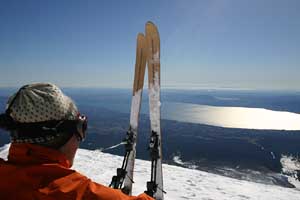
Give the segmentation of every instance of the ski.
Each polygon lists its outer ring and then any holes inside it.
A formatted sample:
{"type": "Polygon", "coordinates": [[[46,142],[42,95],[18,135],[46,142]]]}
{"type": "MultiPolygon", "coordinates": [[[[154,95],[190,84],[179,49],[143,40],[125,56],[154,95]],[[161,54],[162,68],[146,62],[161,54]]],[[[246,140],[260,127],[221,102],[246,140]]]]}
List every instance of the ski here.
{"type": "Polygon", "coordinates": [[[163,192],[164,194],[163,185],[162,160],[162,142],[161,138],[160,115],[160,58],[160,40],[158,30],[156,26],[151,22],[147,22],[145,30],[146,34],[147,47],[148,49],[147,56],[148,78],[148,89],[149,101],[150,121],[151,131],[149,147],[150,152],[151,164],[151,180],[147,184],[147,189],[146,193],[153,197],[157,200],[163,200],[163,192]]]}
{"type": "Polygon", "coordinates": [[[124,139],[125,145],[125,153],[123,161],[122,167],[117,169],[117,175],[113,177],[110,186],[116,189],[122,189],[122,191],[130,196],[132,193],[133,176],[136,153],[136,145],[138,130],[138,126],[139,116],[141,104],[144,81],[147,53],[145,36],[140,32],[137,37],[136,57],[135,68],[131,106],[130,119],[130,125],[128,130],[126,134],[126,138],[124,139]],[[123,188],[122,188],[123,182],[124,184],[123,188]]]}
{"type": "Polygon", "coordinates": [[[136,153],[136,144],[137,140],[139,115],[141,106],[142,98],[142,93],[143,89],[145,72],[146,62],[146,41],[144,36],[141,32],[140,34],[139,32],[137,40],[137,45],[136,60],[134,80],[133,89],[133,93],[131,107],[129,132],[131,131],[133,134],[133,141],[131,154],[130,154],[127,167],[126,169],[127,173],[124,183],[123,191],[131,196],[132,192],[133,175],[136,153]]]}
{"type": "Polygon", "coordinates": [[[138,124],[142,98],[146,63],[148,67],[148,84],[149,106],[150,123],[151,131],[149,145],[151,164],[151,180],[147,182],[147,190],[144,192],[158,200],[163,200],[163,196],[164,192],[163,187],[162,158],[162,145],[160,121],[160,44],[160,40],[157,28],[152,22],[147,22],[145,30],[146,32],[146,36],[140,33],[138,34],[137,41],[135,72],[134,78],[130,117],[130,126],[126,134],[126,137],[123,142],[125,145],[125,154],[123,160],[122,167],[117,169],[117,175],[113,177],[110,186],[117,189],[122,189],[123,192],[130,195],[132,194],[132,189],[135,159],[136,155],[136,146],[138,131],[138,124]]]}

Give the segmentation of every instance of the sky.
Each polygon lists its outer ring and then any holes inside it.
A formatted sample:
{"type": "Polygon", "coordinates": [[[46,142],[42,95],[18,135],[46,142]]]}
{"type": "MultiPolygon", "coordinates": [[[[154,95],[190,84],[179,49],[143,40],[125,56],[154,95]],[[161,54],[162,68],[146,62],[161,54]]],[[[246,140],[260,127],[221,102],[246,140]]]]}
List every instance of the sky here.
{"type": "Polygon", "coordinates": [[[150,20],[157,25],[160,33],[161,43],[161,81],[162,87],[171,88],[226,88],[245,89],[300,90],[300,11],[300,1],[296,0],[163,0],[132,0],[128,1],[118,0],[101,1],[97,0],[46,0],[42,1],[34,0],[21,1],[9,0],[0,0],[0,87],[16,87],[33,82],[51,82],[63,87],[99,87],[128,88],[132,87],[135,59],[136,37],[139,32],[144,32],[145,23],[150,20]]]}

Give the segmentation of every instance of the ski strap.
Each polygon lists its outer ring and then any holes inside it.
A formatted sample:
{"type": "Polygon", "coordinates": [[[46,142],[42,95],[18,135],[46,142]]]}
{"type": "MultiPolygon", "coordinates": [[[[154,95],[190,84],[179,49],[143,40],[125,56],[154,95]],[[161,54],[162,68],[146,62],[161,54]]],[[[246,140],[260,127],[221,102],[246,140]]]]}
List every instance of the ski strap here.
{"type": "MultiPolygon", "coordinates": [[[[126,138],[120,143],[111,147],[110,147],[106,149],[109,149],[115,148],[121,145],[125,145],[125,154],[123,159],[122,166],[121,168],[117,168],[117,175],[112,177],[112,180],[109,186],[115,189],[121,189],[124,193],[128,194],[129,191],[127,191],[123,190],[122,188],[123,183],[127,174],[126,168],[127,168],[129,158],[130,154],[133,149],[134,139],[134,134],[131,128],[132,127],[130,127],[126,134],[126,138]]],[[[134,182],[128,175],[127,177],[132,181],[130,182],[134,183],[134,182]]]]}
{"type": "Polygon", "coordinates": [[[98,150],[101,152],[102,152],[112,149],[114,149],[120,146],[127,144],[127,143],[123,141],[124,142],[119,143],[109,147],[105,148],[102,148],[98,150]]]}

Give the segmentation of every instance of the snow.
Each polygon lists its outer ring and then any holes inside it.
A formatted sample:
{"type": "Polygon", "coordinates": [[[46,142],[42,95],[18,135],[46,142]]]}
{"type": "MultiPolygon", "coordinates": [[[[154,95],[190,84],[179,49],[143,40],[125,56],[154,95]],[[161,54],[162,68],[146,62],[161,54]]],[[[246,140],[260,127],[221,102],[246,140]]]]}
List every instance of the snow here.
{"type": "Polygon", "coordinates": [[[149,64],[160,64],[160,53],[158,50],[153,54],[153,58],[151,60],[151,57],[148,61],[149,64]]]}
{"type": "Polygon", "coordinates": [[[180,165],[184,165],[185,163],[181,160],[180,156],[174,156],[173,159],[174,162],[180,165]]]}
{"type": "Polygon", "coordinates": [[[161,102],[159,101],[160,97],[160,90],[159,77],[159,73],[157,70],[154,75],[154,84],[151,84],[149,88],[149,92],[150,112],[150,116],[151,126],[153,130],[154,131],[158,133],[160,132],[160,110],[161,102]]]}
{"type": "Polygon", "coordinates": [[[282,172],[287,175],[289,176],[288,179],[290,183],[291,183],[298,188],[300,188],[300,182],[296,180],[297,169],[299,172],[300,170],[300,161],[292,156],[282,155],[280,161],[282,165],[282,172]]]}
{"type": "MultiPolygon", "coordinates": [[[[164,175],[164,183],[166,192],[165,199],[168,200],[187,200],[185,199],[198,200],[202,199],[205,200],[241,200],[245,199],[278,200],[300,200],[300,190],[296,188],[286,188],[272,185],[268,185],[235,179],[226,177],[197,170],[189,169],[165,164],[163,165],[164,175]]],[[[109,185],[111,178],[115,173],[116,168],[120,166],[122,162],[122,157],[100,152],[97,150],[93,151],[84,149],[79,149],[76,156],[73,168],[96,181],[105,185],[109,185]]],[[[133,194],[137,194],[143,192],[146,188],[146,183],[150,178],[150,162],[136,159],[135,176],[135,181],[133,194]]],[[[9,145],[0,148],[0,157],[6,158],[8,151],[9,145]]]]}
{"type": "Polygon", "coordinates": [[[158,51],[153,55],[153,59],[151,63],[154,64],[159,64],[160,62],[160,52],[158,51]]]}
{"type": "Polygon", "coordinates": [[[140,109],[142,94],[142,89],[139,90],[135,92],[133,97],[132,98],[131,111],[130,120],[130,124],[133,130],[136,130],[138,126],[139,109],[140,109]]]}
{"type": "Polygon", "coordinates": [[[189,162],[183,162],[180,156],[174,156],[173,159],[174,162],[179,165],[190,169],[196,169],[197,167],[197,166],[189,162]]]}
{"type": "Polygon", "coordinates": [[[283,172],[290,173],[292,173],[297,170],[300,170],[300,162],[297,162],[297,159],[291,156],[283,155],[282,154],[281,160],[280,160],[283,167],[283,172]]]}
{"type": "Polygon", "coordinates": [[[276,157],[274,153],[275,152],[270,152],[270,153],[272,157],[272,159],[276,159],[276,157]]]}
{"type": "Polygon", "coordinates": [[[6,157],[7,157],[10,145],[11,144],[7,144],[1,147],[0,148],[0,158],[6,159],[6,157]]]}

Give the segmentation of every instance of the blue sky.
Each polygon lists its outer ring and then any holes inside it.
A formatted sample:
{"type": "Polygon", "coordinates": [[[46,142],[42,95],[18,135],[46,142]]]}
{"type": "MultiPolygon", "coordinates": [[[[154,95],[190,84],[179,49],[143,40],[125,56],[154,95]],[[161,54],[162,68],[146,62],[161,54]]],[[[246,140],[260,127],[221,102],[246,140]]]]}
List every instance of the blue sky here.
{"type": "Polygon", "coordinates": [[[128,1],[116,0],[105,1],[95,0],[64,0],[26,1],[0,0],[0,87],[19,86],[32,82],[51,82],[60,86],[85,87],[131,87],[133,78],[135,56],[136,36],[138,32],[143,32],[145,23],[150,20],[158,26],[161,39],[161,56],[162,86],[167,87],[190,88],[235,88],[300,90],[300,19],[300,1],[294,0],[279,1],[273,0],[163,0],[132,0],[128,1]]]}

